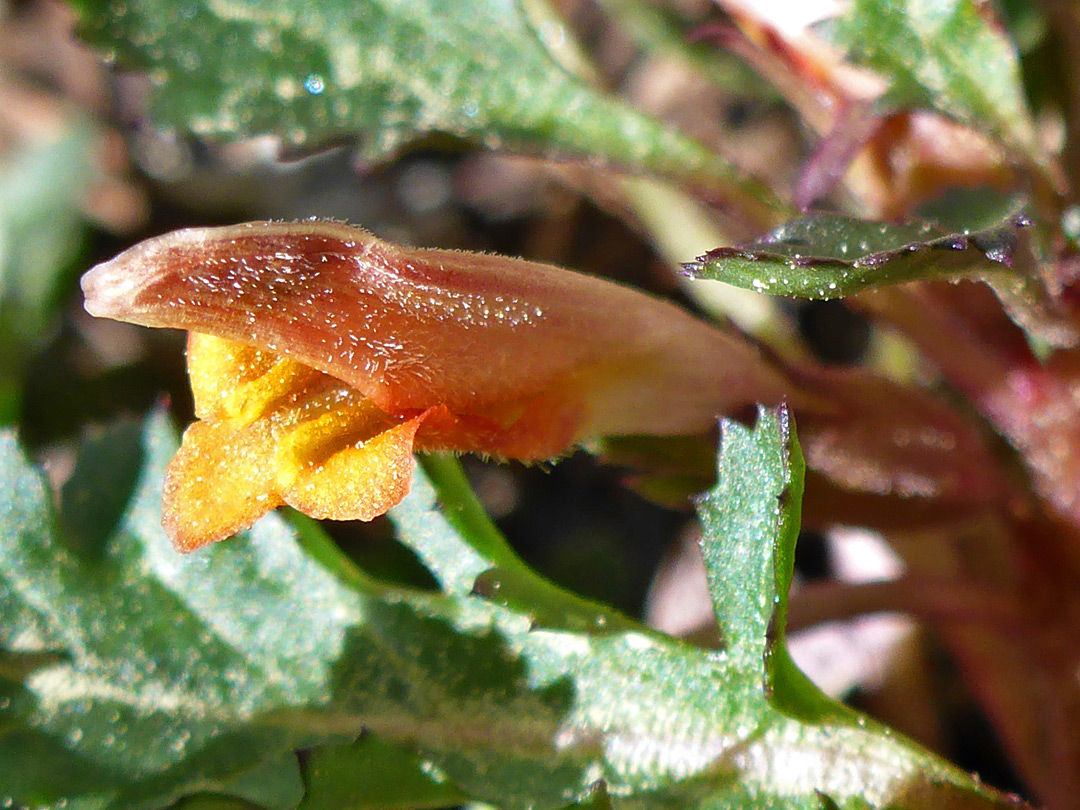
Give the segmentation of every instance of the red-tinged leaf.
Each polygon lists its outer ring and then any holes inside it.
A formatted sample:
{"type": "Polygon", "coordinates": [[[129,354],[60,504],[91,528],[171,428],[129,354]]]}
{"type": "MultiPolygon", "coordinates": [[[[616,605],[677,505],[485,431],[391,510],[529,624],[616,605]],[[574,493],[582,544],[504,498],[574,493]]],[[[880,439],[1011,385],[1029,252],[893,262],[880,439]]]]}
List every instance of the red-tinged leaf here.
{"type": "Polygon", "coordinates": [[[1075,651],[1080,632],[1080,602],[1076,599],[1080,574],[1074,552],[1062,547],[1077,539],[1060,525],[1038,518],[1014,522],[1002,532],[980,531],[977,555],[965,554],[962,540],[954,541],[950,557],[960,565],[959,578],[1000,594],[999,602],[1023,608],[1011,621],[941,621],[939,630],[997,733],[1010,759],[1046,808],[1070,808],[1080,788],[1080,690],[1076,677],[1075,651]]]}
{"type": "Polygon", "coordinates": [[[806,489],[810,495],[805,504],[803,525],[822,532],[838,525],[858,526],[888,534],[899,532],[923,532],[944,527],[954,529],[960,525],[969,525],[986,518],[987,506],[984,500],[974,500],[968,503],[931,498],[915,497],[898,501],[895,496],[851,489],[815,469],[808,469],[806,489]]]}
{"type": "Polygon", "coordinates": [[[924,287],[882,291],[857,298],[859,304],[905,331],[939,367],[951,385],[963,393],[1017,450],[1032,478],[1032,484],[1053,512],[1080,528],[1080,402],[1075,395],[1080,377],[1080,362],[1076,348],[1057,352],[1046,366],[1033,355],[1021,331],[1008,319],[985,289],[975,285],[933,285],[924,287]]]}
{"type": "Polygon", "coordinates": [[[917,388],[900,386],[888,380],[857,370],[817,369],[800,381],[811,390],[830,391],[835,412],[807,413],[802,420],[802,448],[810,466],[836,484],[858,492],[926,500],[967,507],[995,505],[1010,489],[983,437],[974,425],[934,396],[917,388]]]}
{"type": "MultiPolygon", "coordinates": [[[[806,168],[796,190],[797,201],[804,205],[824,194],[842,177],[866,214],[889,219],[908,216],[915,206],[955,186],[992,186],[1004,189],[1015,186],[1015,175],[995,137],[1004,132],[969,117],[948,118],[952,111],[928,90],[922,98],[898,90],[891,72],[874,73],[847,60],[841,50],[811,30],[796,30],[764,15],[763,7],[743,0],[720,0],[739,28],[722,30],[717,37],[724,47],[736,52],[774,85],[799,112],[802,119],[824,140],[806,168]]],[[[1044,154],[1031,156],[1042,169],[1046,167],[1044,154]]]]}
{"type": "MultiPolygon", "coordinates": [[[[803,409],[800,413],[802,444],[809,470],[809,486],[814,495],[807,503],[807,523],[822,528],[841,522],[884,529],[921,529],[966,519],[983,518],[1007,502],[1013,489],[978,425],[926,390],[903,386],[862,370],[806,366],[788,369],[792,385],[829,403],[827,407],[803,409]]],[[[703,435],[677,438],[628,437],[604,440],[600,448],[604,461],[633,469],[629,484],[646,497],[670,505],[684,504],[687,497],[708,487],[714,479],[706,460],[716,437],[703,435]]]]}
{"type": "Polygon", "coordinates": [[[992,4],[986,0],[943,0],[931,5],[911,0],[854,0],[837,16],[830,37],[852,62],[869,66],[889,82],[891,94],[913,106],[926,107],[989,134],[1032,165],[1050,174],[1057,170],[1039,141],[1024,93],[1016,49],[992,4]]]}

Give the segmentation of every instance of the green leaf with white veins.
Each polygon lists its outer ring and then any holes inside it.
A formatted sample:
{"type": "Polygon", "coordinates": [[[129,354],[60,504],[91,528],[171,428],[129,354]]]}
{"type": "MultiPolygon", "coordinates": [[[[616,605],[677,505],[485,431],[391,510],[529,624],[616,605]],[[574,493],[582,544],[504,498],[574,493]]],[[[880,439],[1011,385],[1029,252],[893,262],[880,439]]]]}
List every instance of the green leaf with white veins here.
{"type": "MultiPolygon", "coordinates": [[[[128,508],[100,549],[73,551],[58,537],[43,476],[24,457],[10,433],[0,434],[0,758],[5,768],[0,803],[97,808],[157,807],[191,793],[224,792],[267,807],[293,807],[301,800],[293,749],[345,743],[366,730],[419,757],[419,770],[399,760],[403,779],[426,779],[410,792],[416,801],[445,784],[447,793],[510,808],[556,808],[595,797],[600,784],[614,808],[819,808],[825,795],[840,807],[1014,807],[931,755],[821,697],[785,659],[780,635],[768,643],[765,630],[789,583],[801,471],[794,439],[779,414],[763,411],[754,430],[725,422],[720,484],[701,506],[718,612],[730,644],[726,652],[703,651],[631,624],[580,631],[537,626],[528,612],[463,592],[435,594],[385,586],[353,569],[311,522],[299,534],[273,515],[244,535],[187,557],[175,554],[159,526],[162,469],[177,443],[162,415],[149,419],[138,443],[145,462],[128,508]]],[[[502,558],[501,543],[453,536],[477,528],[472,518],[423,524],[433,545],[483,548],[502,558]]],[[[432,490],[448,516],[462,513],[453,475],[435,470],[416,512],[429,509],[432,490]]],[[[320,780],[321,793],[362,791],[362,786],[335,784],[320,780]]]]}
{"type": "Polygon", "coordinates": [[[241,137],[267,133],[280,136],[288,148],[309,149],[363,136],[368,158],[383,157],[414,136],[436,131],[509,149],[604,161],[617,167],[672,177],[707,195],[731,201],[753,222],[773,224],[785,207],[765,185],[746,177],[708,148],[594,88],[564,69],[547,49],[523,3],[513,0],[423,0],[406,3],[385,0],[308,2],[290,0],[73,0],[81,12],[83,34],[122,66],[147,71],[152,84],[151,118],[159,125],[217,137],[241,137]]]}

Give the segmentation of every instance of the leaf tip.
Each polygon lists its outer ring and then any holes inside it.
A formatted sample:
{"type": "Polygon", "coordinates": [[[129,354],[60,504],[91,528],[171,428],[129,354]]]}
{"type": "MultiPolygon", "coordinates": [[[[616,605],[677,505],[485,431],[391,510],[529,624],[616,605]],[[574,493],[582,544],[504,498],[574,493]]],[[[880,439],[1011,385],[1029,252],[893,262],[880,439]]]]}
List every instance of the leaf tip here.
{"type": "Polygon", "coordinates": [[[705,256],[700,256],[694,261],[681,263],[681,274],[691,278],[698,278],[703,270],[704,266],[705,256]]]}

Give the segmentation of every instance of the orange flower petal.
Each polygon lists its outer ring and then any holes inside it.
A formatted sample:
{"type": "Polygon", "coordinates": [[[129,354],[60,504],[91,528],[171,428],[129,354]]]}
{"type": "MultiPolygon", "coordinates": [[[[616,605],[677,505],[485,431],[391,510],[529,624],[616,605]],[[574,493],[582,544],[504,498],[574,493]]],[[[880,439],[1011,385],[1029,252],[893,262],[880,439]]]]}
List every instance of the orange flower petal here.
{"type": "Polygon", "coordinates": [[[387,427],[388,417],[370,403],[363,406],[329,413],[305,423],[289,433],[278,447],[277,462],[278,487],[286,503],[313,517],[338,520],[371,520],[384,513],[408,494],[412,474],[414,437],[424,418],[424,414],[387,427]]]}
{"type": "Polygon", "coordinates": [[[233,422],[196,422],[185,431],[181,447],[167,468],[163,498],[163,524],[178,550],[187,552],[219,539],[223,539],[252,524],[265,513],[281,505],[283,501],[275,490],[274,457],[276,438],[273,424],[266,419],[245,427],[239,427],[233,422]]]}
{"type": "Polygon", "coordinates": [[[190,336],[188,355],[197,412],[204,418],[185,431],[181,448],[167,469],[164,499],[164,524],[179,549],[188,551],[246,528],[266,512],[285,502],[317,518],[370,520],[386,511],[407,494],[411,477],[413,439],[427,412],[406,419],[390,416],[340,381],[274,354],[223,339],[195,333],[190,336]]]}

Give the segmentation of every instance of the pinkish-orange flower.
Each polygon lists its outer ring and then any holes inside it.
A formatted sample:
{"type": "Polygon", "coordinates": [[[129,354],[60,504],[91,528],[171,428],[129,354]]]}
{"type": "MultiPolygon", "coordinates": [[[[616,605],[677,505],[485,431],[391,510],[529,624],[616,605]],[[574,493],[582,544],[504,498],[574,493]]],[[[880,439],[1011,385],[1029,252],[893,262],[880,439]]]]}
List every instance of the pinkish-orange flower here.
{"type": "Polygon", "coordinates": [[[190,550],[232,534],[284,502],[320,519],[372,519],[399,502],[409,490],[413,450],[467,452],[526,462],[553,458],[593,436],[634,434],[675,435],[707,431],[718,414],[753,401],[779,402],[784,392],[784,379],[760,360],[754,348],[667,303],[610,282],[531,262],[491,255],[397,247],[342,223],[264,223],[182,231],[149,240],[88,272],[83,279],[87,310],[93,315],[190,331],[188,359],[197,415],[166,475],[164,524],[180,550],[190,550]]]}

